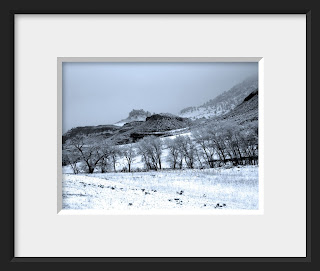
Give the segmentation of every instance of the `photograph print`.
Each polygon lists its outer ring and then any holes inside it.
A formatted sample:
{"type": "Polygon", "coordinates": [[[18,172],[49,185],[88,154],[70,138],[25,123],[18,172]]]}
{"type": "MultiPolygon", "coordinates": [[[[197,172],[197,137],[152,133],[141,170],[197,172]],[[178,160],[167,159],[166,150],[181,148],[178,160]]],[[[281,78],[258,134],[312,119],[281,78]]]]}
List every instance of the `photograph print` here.
{"type": "Polygon", "coordinates": [[[259,210],[259,192],[258,99],[259,95],[258,82],[258,62],[62,62],[62,210],[107,210],[132,212],[137,211],[186,211],[201,212],[205,210],[219,212],[226,210],[259,210]]]}

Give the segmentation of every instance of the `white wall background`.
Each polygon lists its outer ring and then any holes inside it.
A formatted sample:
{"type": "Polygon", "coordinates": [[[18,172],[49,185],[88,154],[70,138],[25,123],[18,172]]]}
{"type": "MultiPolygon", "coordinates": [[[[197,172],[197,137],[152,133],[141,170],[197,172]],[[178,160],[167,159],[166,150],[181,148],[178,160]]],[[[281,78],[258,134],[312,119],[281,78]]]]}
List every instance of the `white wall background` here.
{"type": "Polygon", "coordinates": [[[124,256],[231,257],[304,257],[306,253],[306,56],[306,15],[15,15],[15,225],[15,257],[105,257],[124,256]],[[167,216],[73,215],[57,215],[57,57],[263,57],[264,81],[264,100],[259,106],[263,119],[263,143],[264,157],[264,215],[247,215],[199,216],[181,215],[167,216]]]}

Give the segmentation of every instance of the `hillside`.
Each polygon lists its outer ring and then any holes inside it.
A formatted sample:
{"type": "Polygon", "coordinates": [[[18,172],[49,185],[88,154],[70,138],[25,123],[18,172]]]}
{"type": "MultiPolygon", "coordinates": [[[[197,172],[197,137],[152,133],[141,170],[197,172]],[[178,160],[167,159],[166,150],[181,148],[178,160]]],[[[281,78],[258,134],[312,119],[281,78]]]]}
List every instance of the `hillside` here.
{"type": "Polygon", "coordinates": [[[246,97],[242,103],[237,106],[231,111],[222,117],[220,118],[225,119],[231,119],[235,121],[239,124],[242,125],[247,122],[251,122],[258,121],[258,90],[255,90],[246,97]]]}
{"type": "Polygon", "coordinates": [[[202,105],[198,106],[189,107],[185,108],[180,111],[179,116],[192,119],[209,118],[220,116],[225,114],[229,112],[242,102],[244,98],[250,94],[250,93],[258,88],[258,81],[257,77],[251,77],[236,85],[229,90],[224,92],[213,99],[210,100],[202,105]]]}
{"type": "Polygon", "coordinates": [[[170,131],[172,131],[189,127],[191,125],[191,121],[185,118],[183,118],[170,114],[156,114],[146,117],[144,121],[133,121],[126,123],[122,126],[111,125],[89,126],[73,128],[63,135],[63,145],[67,140],[79,135],[85,135],[95,139],[97,141],[105,140],[109,140],[117,144],[123,144],[137,141],[145,136],[151,135],[162,136],[167,135],[171,135],[170,131]]]}
{"type": "Polygon", "coordinates": [[[167,132],[188,127],[191,125],[191,121],[185,118],[183,118],[170,114],[165,114],[155,114],[151,116],[146,118],[146,121],[142,122],[134,122],[125,124],[118,132],[113,135],[110,139],[118,144],[122,144],[131,142],[135,142],[140,139],[146,136],[151,135],[162,136],[171,134],[167,132]]]}
{"type": "Polygon", "coordinates": [[[112,136],[115,132],[119,130],[119,127],[118,127],[114,125],[101,125],[97,126],[86,126],[73,128],[65,133],[62,137],[62,142],[63,144],[68,140],[78,135],[84,135],[92,137],[96,136],[100,137],[105,138],[112,136]]]}
{"type": "Polygon", "coordinates": [[[209,125],[216,125],[224,123],[236,124],[246,128],[247,123],[249,125],[253,124],[257,125],[259,112],[258,111],[258,90],[256,89],[255,91],[251,92],[248,96],[244,98],[242,102],[229,112],[221,116],[218,116],[206,121],[205,123],[198,124],[197,127],[209,125]]]}
{"type": "Polygon", "coordinates": [[[147,117],[151,116],[151,113],[142,109],[138,110],[133,109],[129,114],[129,116],[127,118],[120,121],[114,124],[114,125],[118,126],[122,126],[128,123],[139,121],[145,121],[147,117]]]}

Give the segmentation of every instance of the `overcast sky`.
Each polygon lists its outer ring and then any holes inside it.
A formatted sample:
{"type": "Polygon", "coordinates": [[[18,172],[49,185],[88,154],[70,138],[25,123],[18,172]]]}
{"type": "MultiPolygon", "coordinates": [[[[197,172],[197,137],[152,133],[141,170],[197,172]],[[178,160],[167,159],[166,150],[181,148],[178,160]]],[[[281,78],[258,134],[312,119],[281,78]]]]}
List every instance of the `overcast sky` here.
{"type": "Polygon", "coordinates": [[[109,63],[91,63],[63,62],[63,87],[62,91],[63,105],[63,133],[74,127],[93,125],[112,124],[125,118],[132,109],[143,109],[152,113],[169,113],[176,114],[182,109],[189,106],[198,106],[222,93],[249,76],[258,74],[258,63],[109,63]]]}

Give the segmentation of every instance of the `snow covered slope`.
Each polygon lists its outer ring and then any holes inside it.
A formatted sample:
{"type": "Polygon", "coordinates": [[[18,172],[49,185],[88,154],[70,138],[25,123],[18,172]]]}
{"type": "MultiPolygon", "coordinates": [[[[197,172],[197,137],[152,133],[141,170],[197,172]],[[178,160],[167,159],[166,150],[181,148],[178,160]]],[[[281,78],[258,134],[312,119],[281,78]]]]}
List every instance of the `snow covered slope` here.
{"type": "Polygon", "coordinates": [[[245,167],[225,169],[185,170],[173,170],[154,172],[126,173],[96,173],[88,175],[84,175],[64,174],[62,191],[63,201],[63,209],[78,209],[130,211],[137,210],[196,210],[198,211],[228,209],[244,209],[257,210],[259,206],[258,166],[248,166],[245,167]]]}
{"type": "Polygon", "coordinates": [[[244,100],[243,99],[258,88],[258,81],[257,77],[251,77],[236,85],[229,90],[222,93],[215,98],[210,100],[202,105],[197,107],[188,107],[180,111],[179,116],[192,119],[209,118],[222,115],[228,113],[244,100]]]}

